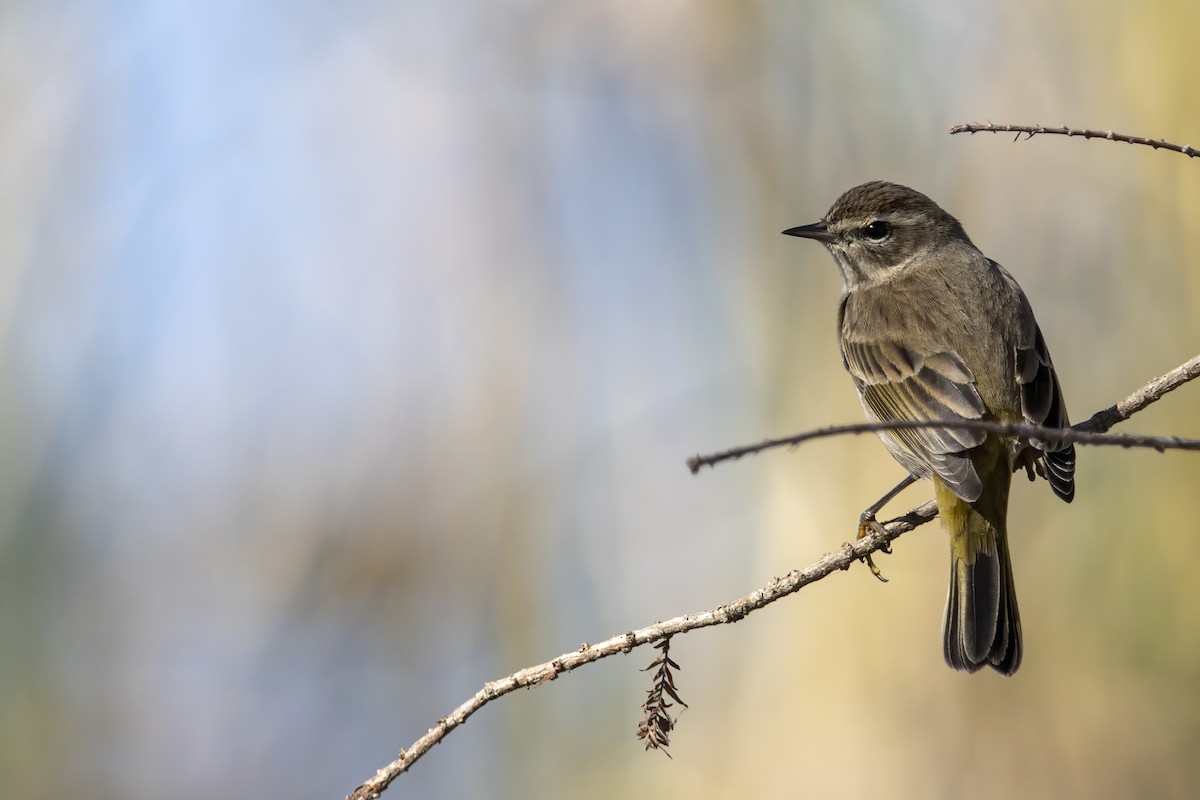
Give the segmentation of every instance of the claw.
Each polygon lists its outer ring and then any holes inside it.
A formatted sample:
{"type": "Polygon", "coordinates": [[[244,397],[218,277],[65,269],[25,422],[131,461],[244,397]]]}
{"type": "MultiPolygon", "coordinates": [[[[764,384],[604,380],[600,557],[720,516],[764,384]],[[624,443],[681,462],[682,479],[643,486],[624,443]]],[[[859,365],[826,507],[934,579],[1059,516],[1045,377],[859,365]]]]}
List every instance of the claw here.
{"type": "MultiPolygon", "coordinates": [[[[917,480],[914,476],[908,475],[876,502],[861,513],[857,539],[861,539],[872,533],[884,534],[884,527],[876,520],[876,515],[885,505],[905,488],[917,480]]],[[[871,554],[866,554],[862,559],[874,576],[882,582],[887,582],[881,571],[875,564],[871,554]]],[[[891,553],[890,544],[886,543],[878,549],[885,553],[891,553]]]]}
{"type": "MultiPolygon", "coordinates": [[[[856,539],[861,539],[871,534],[882,534],[884,530],[883,526],[877,521],[873,512],[869,510],[861,514],[858,532],[856,539]]],[[[887,583],[888,579],[883,575],[880,569],[874,562],[872,554],[866,554],[862,559],[873,575],[882,582],[887,583]]],[[[881,552],[887,553],[891,552],[889,543],[880,548],[881,552]]]]}

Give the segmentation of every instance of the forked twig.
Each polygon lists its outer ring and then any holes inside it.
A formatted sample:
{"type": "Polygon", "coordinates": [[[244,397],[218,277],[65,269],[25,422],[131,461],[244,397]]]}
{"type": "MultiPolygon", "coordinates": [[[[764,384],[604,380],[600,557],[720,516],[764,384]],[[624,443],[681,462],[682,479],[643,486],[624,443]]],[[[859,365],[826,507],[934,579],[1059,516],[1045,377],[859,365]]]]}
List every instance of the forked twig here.
{"type": "Polygon", "coordinates": [[[1192,359],[1153,381],[1121,402],[1098,412],[1090,418],[1067,429],[1055,429],[1025,424],[978,420],[946,420],[900,421],[885,423],[856,423],[832,426],[710,454],[693,456],[686,463],[694,475],[703,467],[781,447],[794,447],[811,440],[841,435],[904,429],[949,428],[986,431],[1004,435],[1046,439],[1090,445],[1153,449],[1162,452],[1166,450],[1185,450],[1200,451],[1200,439],[1106,433],[1110,428],[1183,384],[1200,376],[1200,354],[1192,359]]]}

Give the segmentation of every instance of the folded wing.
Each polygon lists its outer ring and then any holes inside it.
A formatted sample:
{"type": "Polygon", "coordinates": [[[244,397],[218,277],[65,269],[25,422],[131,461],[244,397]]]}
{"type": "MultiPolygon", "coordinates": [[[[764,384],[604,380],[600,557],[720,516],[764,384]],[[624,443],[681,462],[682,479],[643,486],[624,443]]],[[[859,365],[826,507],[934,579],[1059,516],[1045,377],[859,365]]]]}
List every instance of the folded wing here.
{"type": "MultiPolygon", "coordinates": [[[[879,422],[940,420],[977,420],[985,418],[986,408],[976,389],[974,375],[955,352],[920,354],[894,342],[878,342],[845,342],[842,347],[845,366],[855,381],[867,413],[879,422]]],[[[937,474],[957,496],[968,502],[977,501],[983,488],[967,451],[985,442],[987,433],[953,428],[888,430],[882,437],[895,457],[915,475],[937,474]]]]}

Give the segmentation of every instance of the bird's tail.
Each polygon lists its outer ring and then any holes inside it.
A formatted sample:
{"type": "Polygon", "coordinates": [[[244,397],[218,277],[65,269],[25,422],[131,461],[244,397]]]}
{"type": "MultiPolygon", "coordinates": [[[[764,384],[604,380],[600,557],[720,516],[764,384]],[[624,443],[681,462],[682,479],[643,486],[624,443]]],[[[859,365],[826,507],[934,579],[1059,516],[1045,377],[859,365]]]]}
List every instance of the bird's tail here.
{"type": "Polygon", "coordinates": [[[950,536],[951,550],[950,583],[943,627],[945,660],[954,669],[974,672],[987,665],[1006,675],[1012,675],[1020,665],[1022,654],[1021,629],[1008,547],[1006,525],[1007,501],[1011,472],[999,464],[982,477],[984,484],[980,499],[974,503],[968,503],[955,495],[935,476],[935,492],[940,515],[950,536]]]}

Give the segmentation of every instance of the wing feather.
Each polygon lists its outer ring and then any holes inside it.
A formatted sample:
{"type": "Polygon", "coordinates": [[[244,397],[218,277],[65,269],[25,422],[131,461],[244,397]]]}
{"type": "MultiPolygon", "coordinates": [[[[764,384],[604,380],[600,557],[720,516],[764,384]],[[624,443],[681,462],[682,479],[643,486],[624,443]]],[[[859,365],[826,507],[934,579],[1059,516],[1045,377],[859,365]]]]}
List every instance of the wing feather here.
{"type": "MultiPolygon", "coordinates": [[[[1042,334],[1030,311],[1027,315],[1033,329],[1026,334],[1027,346],[1016,350],[1015,357],[1016,376],[1021,392],[1022,416],[1031,424],[1057,428],[1068,428],[1070,424],[1058,378],[1042,334]]],[[[1070,503],[1074,496],[1075,451],[1073,444],[1031,439],[1029,444],[1041,452],[1047,478],[1055,495],[1070,503]]]]}
{"type": "MultiPolygon", "coordinates": [[[[843,346],[844,363],[859,388],[864,407],[872,418],[882,422],[932,420],[983,419],[986,408],[976,388],[973,374],[959,356],[952,352],[921,354],[894,342],[846,342],[843,346]]],[[[881,436],[895,457],[914,474],[936,474],[959,496],[968,501],[978,500],[982,485],[967,451],[986,441],[986,433],[953,428],[931,428],[887,431],[881,436]]]]}

